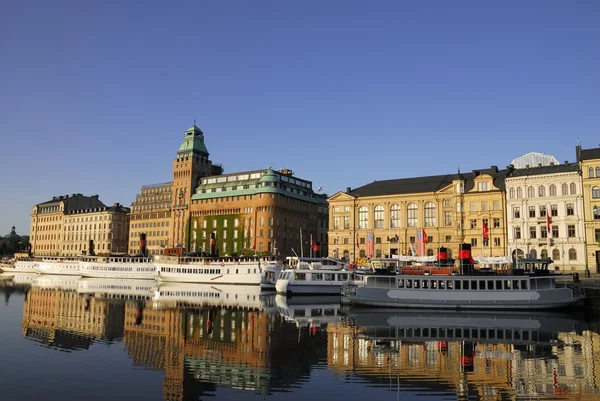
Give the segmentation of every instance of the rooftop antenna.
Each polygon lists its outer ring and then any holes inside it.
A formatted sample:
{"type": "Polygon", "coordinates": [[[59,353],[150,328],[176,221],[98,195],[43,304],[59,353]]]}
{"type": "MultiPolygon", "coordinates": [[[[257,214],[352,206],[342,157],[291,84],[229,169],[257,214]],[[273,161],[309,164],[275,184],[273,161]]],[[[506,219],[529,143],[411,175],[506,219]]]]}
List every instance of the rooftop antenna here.
{"type": "Polygon", "coordinates": [[[194,123],[193,125],[195,128],[196,124],[196,118],[194,118],[194,123]]]}

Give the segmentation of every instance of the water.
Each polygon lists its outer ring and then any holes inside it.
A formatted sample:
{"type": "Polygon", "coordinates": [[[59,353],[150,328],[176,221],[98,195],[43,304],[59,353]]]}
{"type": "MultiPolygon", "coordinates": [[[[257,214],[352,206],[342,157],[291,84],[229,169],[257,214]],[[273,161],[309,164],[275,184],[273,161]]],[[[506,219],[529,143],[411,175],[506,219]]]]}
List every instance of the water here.
{"type": "Polygon", "coordinates": [[[187,286],[176,297],[139,287],[135,289],[114,280],[87,281],[84,286],[77,278],[51,278],[47,276],[0,275],[0,294],[5,301],[0,306],[0,380],[1,400],[155,400],[366,400],[600,400],[600,374],[594,367],[600,356],[599,324],[578,315],[546,312],[501,314],[342,308],[335,297],[284,298],[215,287],[187,286]],[[107,292],[91,291],[96,283],[107,292]]]}

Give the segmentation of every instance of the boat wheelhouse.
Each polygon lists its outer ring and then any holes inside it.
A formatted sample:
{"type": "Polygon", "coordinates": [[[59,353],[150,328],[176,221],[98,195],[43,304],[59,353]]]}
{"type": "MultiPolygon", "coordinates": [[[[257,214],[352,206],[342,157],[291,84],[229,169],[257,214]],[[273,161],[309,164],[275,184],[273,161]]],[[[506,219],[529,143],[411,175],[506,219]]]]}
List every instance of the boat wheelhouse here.
{"type": "Polygon", "coordinates": [[[416,276],[398,275],[394,276],[368,275],[357,276],[355,280],[342,288],[343,302],[362,305],[388,307],[411,308],[480,309],[552,309],[566,307],[583,301],[584,296],[578,282],[569,283],[564,276],[554,274],[548,268],[549,260],[532,260],[527,261],[513,269],[509,274],[478,274],[460,275],[416,276]]]}
{"type": "Polygon", "coordinates": [[[276,292],[279,294],[289,295],[296,294],[319,294],[340,295],[342,286],[359,274],[355,274],[351,272],[343,270],[317,270],[289,269],[281,272],[276,283],[276,292]]]}
{"type": "Polygon", "coordinates": [[[155,258],[156,274],[156,278],[162,282],[176,282],[199,283],[254,285],[260,285],[263,280],[264,270],[267,265],[271,266],[270,259],[257,257],[241,258],[221,258],[199,257],[184,257],[157,255],[155,258]]]}

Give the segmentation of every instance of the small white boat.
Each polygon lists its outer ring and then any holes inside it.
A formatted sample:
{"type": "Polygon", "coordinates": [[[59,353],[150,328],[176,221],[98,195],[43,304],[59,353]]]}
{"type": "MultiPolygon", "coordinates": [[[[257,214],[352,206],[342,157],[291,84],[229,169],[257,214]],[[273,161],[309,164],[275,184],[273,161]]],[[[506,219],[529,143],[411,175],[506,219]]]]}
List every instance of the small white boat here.
{"type": "Polygon", "coordinates": [[[276,284],[276,292],[279,294],[289,295],[294,294],[324,294],[339,295],[342,286],[349,281],[353,279],[353,273],[347,270],[347,264],[340,260],[331,258],[313,258],[291,257],[286,259],[289,261],[289,267],[281,271],[276,284]]]}

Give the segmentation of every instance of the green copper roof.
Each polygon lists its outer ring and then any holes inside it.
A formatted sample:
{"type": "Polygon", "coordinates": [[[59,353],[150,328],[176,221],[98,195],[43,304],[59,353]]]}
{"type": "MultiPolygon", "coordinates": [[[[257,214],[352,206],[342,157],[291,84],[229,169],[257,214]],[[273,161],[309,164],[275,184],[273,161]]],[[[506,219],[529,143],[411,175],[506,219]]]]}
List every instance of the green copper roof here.
{"type": "Polygon", "coordinates": [[[186,130],[185,136],[182,144],[179,149],[177,153],[180,154],[200,154],[206,156],[210,155],[209,154],[204,142],[203,132],[195,125],[186,130]]]}

